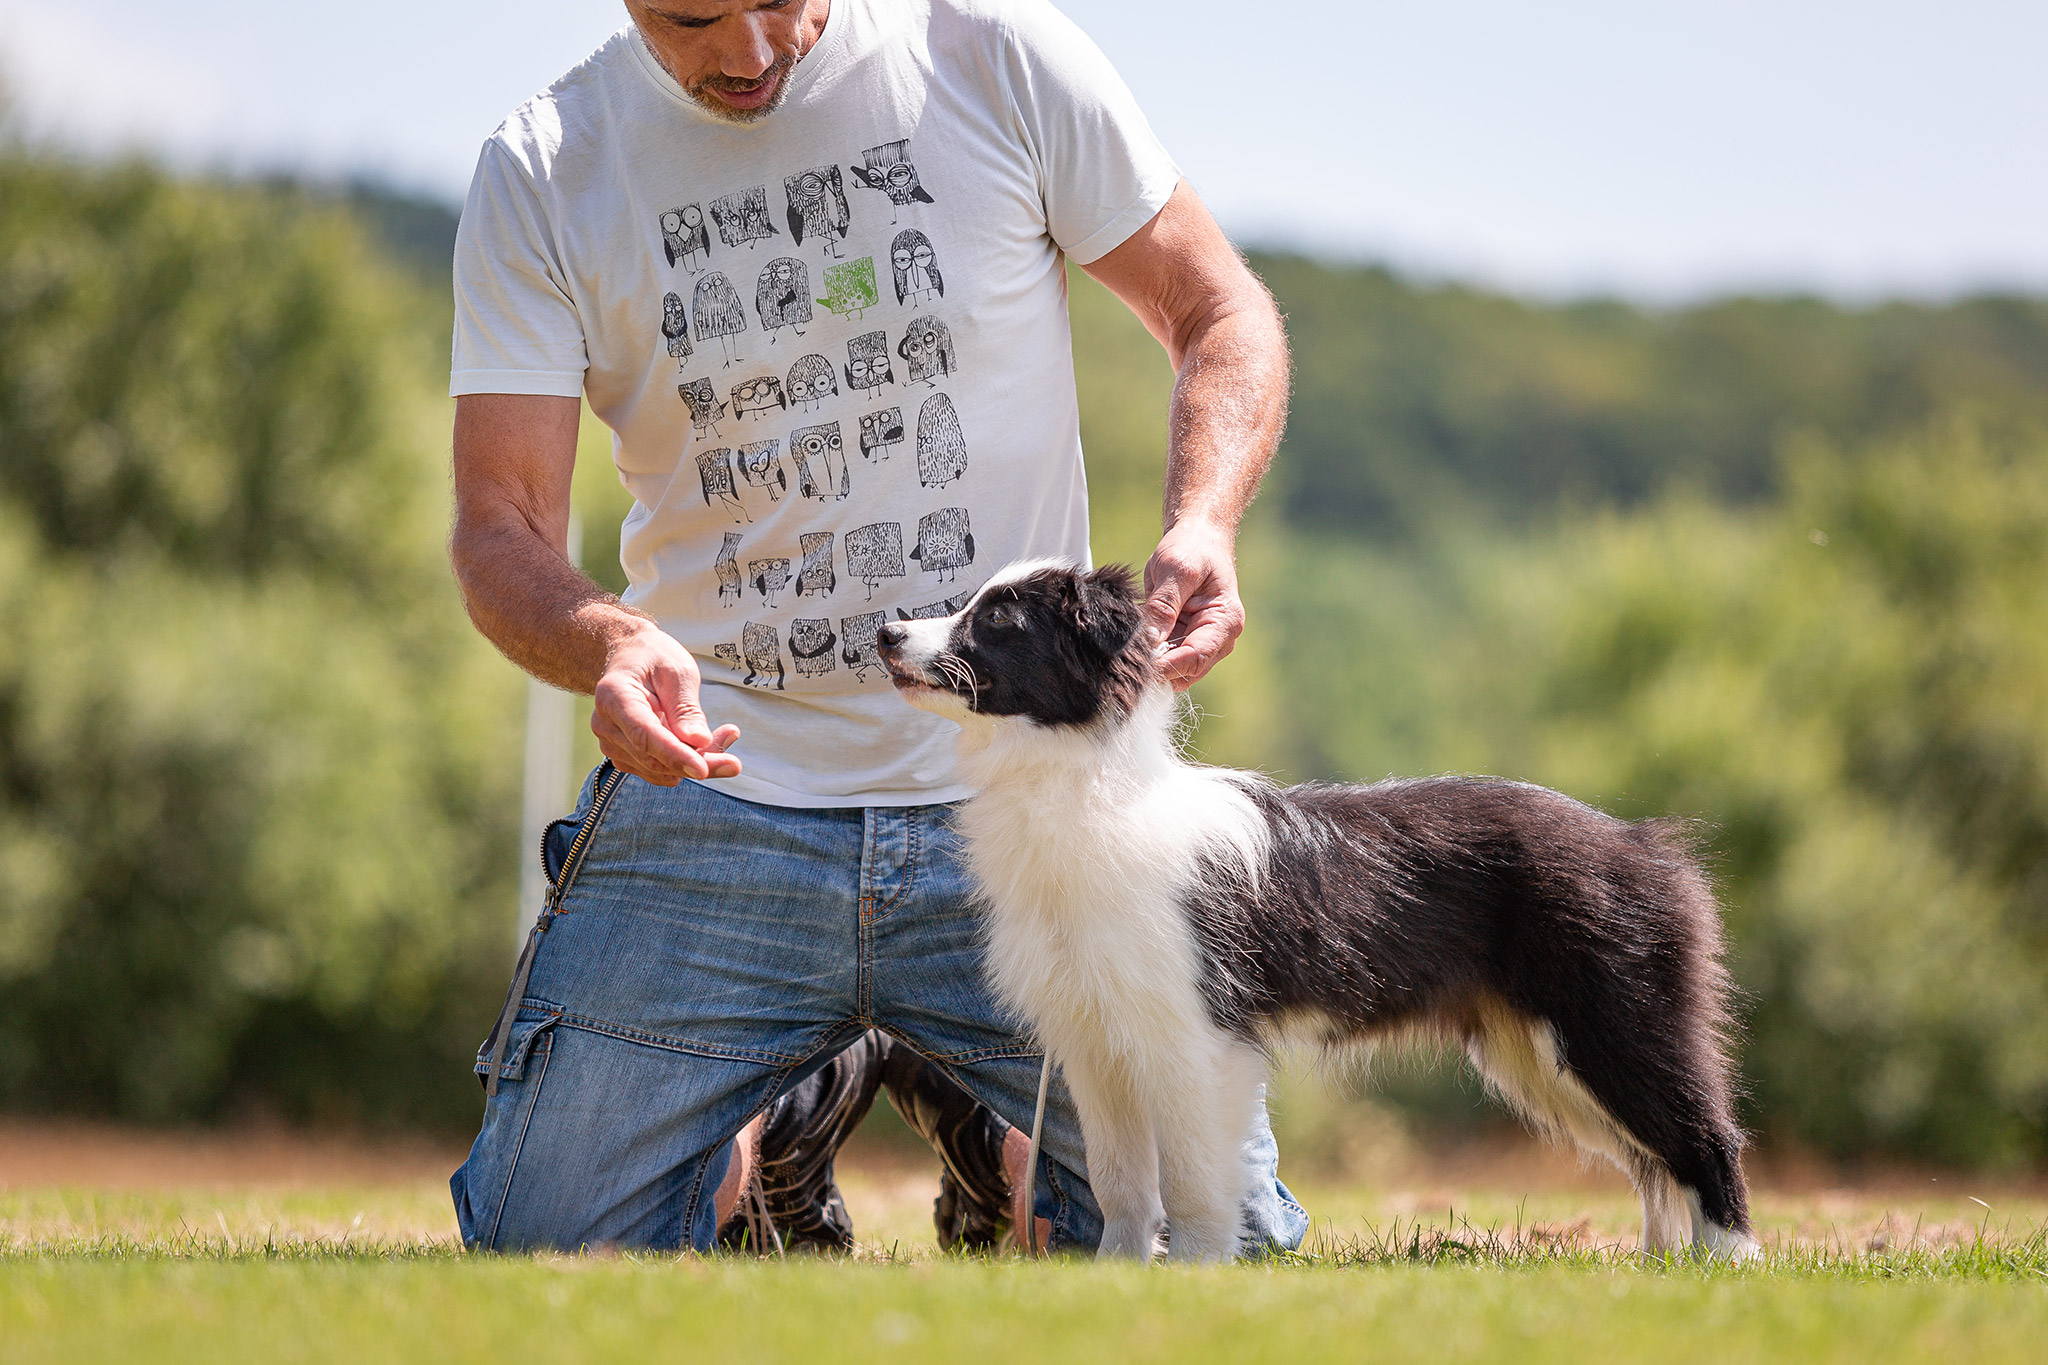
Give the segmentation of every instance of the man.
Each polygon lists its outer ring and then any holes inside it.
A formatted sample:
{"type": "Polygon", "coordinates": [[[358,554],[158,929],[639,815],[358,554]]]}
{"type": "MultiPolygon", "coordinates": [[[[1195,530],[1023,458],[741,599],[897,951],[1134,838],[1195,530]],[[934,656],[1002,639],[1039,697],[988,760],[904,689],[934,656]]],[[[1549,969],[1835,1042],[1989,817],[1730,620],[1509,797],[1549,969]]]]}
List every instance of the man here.
{"type": "MultiPolygon", "coordinates": [[[[536,677],[595,695],[594,731],[621,780],[600,772],[549,854],[556,892],[480,1070],[493,1090],[480,1138],[452,1183],[465,1240],[474,1246],[706,1246],[753,1210],[756,1238],[830,1222],[829,1154],[882,1082],[946,1157],[952,1193],[990,1214],[1018,1181],[1041,1059],[1004,1021],[983,982],[971,892],[952,827],[954,727],[900,703],[873,657],[883,621],[949,612],[1009,561],[1088,553],[1063,262],[1075,260],[1134,309],[1176,364],[1163,536],[1145,571],[1168,674],[1186,687],[1227,654],[1243,623],[1233,561],[1235,529],[1278,442],[1288,368],[1278,313],[1182,180],[1100,52],[1041,0],[626,0],[631,26],[505,123],[484,149],[456,249],[454,564],[478,629],[536,677]],[[630,591],[614,600],[568,565],[564,549],[580,395],[612,429],[618,472],[636,500],[621,542],[630,591]]],[[[1051,1247],[1093,1247],[1101,1227],[1070,1102],[1054,1087],[1031,1227],[1051,1247]]],[[[1247,1143],[1249,1240],[1292,1246],[1307,1220],[1275,1178],[1269,1133],[1247,1143]]]]}

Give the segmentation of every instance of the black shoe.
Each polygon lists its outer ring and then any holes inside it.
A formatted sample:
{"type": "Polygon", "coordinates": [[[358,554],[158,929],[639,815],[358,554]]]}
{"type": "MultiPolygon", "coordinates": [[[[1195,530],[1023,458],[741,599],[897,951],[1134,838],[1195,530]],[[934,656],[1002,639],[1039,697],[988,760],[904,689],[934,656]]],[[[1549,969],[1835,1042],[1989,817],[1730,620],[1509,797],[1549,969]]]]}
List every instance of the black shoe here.
{"type": "Polygon", "coordinates": [[[764,1113],[754,1176],[742,1190],[735,1212],[717,1231],[720,1246],[762,1254],[803,1249],[850,1252],[854,1244],[852,1222],[833,1177],[836,1152],[869,1111],[881,1083],[887,1039],[870,1030],[820,1070],[776,1099],[764,1113]]]}
{"type": "Polygon", "coordinates": [[[1012,1189],[1003,1160],[1004,1140],[1011,1126],[906,1044],[886,1039],[880,1077],[895,1108],[907,1124],[932,1144],[943,1163],[939,1195],[933,1208],[939,1246],[944,1249],[992,1250],[1010,1228],[1012,1189]]]}

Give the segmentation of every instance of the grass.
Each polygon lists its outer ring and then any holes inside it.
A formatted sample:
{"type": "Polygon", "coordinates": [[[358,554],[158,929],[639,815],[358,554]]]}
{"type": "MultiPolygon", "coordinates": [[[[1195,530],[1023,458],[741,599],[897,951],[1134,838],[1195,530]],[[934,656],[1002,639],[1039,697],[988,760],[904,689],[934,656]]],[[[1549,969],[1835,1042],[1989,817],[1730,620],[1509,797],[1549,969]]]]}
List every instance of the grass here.
{"type": "Polygon", "coordinates": [[[190,1187],[34,1184],[0,1192],[0,1360],[14,1362],[114,1359],[434,1360],[732,1358],[748,1361],[1065,1359],[1162,1360],[1694,1360],[2040,1359],[2048,1333],[2048,1202],[2036,1192],[1939,1193],[1930,1181],[1848,1190],[1810,1181],[1761,1194],[1758,1222],[1772,1256],[1756,1269],[1655,1262],[1634,1254],[1627,1192],[1600,1177],[1452,1170],[1385,1185],[1311,1184],[1305,1200],[1321,1216],[1309,1254],[1259,1265],[1197,1271],[939,1257],[929,1245],[930,1173],[884,1163],[842,1174],[864,1243],[852,1261],[783,1263],[650,1255],[501,1257],[465,1255],[455,1243],[438,1170],[335,1180],[238,1181],[218,1176],[190,1187]]]}

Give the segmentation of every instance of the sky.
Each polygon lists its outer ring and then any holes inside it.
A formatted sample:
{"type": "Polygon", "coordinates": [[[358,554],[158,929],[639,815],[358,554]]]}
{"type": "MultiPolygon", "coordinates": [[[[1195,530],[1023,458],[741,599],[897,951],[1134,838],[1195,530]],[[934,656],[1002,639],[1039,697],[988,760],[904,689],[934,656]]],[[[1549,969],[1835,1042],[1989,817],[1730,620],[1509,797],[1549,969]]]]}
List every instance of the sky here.
{"type": "MultiPolygon", "coordinates": [[[[2041,0],[1447,0],[1318,0],[1292,6],[1231,0],[1064,0],[1060,5],[1113,59],[1185,172],[1235,238],[1549,297],[1604,293],[1670,302],[1739,290],[1815,291],[1841,298],[1944,297],[1986,287],[2048,292],[2048,8],[2041,0]]],[[[459,202],[481,142],[501,118],[625,23],[618,0],[364,0],[325,6],[279,0],[0,0],[0,76],[30,133],[90,153],[142,148],[184,167],[370,177],[459,202]]]]}

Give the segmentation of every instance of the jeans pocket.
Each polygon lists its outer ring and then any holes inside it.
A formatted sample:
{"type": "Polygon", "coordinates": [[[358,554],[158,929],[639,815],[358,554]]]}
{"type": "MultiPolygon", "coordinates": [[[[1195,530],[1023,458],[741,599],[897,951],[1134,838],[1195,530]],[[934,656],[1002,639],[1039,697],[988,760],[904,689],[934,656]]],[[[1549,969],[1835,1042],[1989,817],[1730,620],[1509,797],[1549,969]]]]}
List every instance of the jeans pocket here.
{"type": "MultiPolygon", "coordinates": [[[[512,1082],[524,1079],[530,1057],[561,1017],[557,1009],[544,1014],[536,1013],[529,1007],[523,1007],[511,1027],[510,1037],[499,1065],[500,1082],[512,1082]]],[[[487,1038],[477,1052],[474,1069],[480,1081],[488,1081],[494,1038],[487,1038]]]]}
{"type": "Polygon", "coordinates": [[[544,829],[540,850],[542,865],[549,887],[546,910],[558,911],[588,850],[592,838],[625,774],[606,760],[593,774],[589,804],[577,814],[551,823],[544,829]]]}

